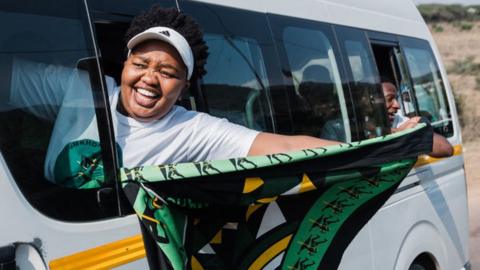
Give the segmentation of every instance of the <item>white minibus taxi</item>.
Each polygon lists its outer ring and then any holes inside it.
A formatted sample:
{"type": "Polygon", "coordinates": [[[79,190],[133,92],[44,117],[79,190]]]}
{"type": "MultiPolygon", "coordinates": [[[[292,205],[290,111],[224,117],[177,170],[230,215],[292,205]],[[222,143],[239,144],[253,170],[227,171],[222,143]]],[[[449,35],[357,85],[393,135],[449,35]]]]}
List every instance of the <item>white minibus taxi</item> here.
{"type": "MultiPolygon", "coordinates": [[[[118,81],[125,56],[123,35],[132,17],[154,4],[177,8],[193,16],[203,28],[210,53],[207,65],[208,74],[192,88],[182,104],[192,110],[204,111],[254,129],[284,134],[304,134],[350,142],[383,135],[389,131],[380,77],[389,77],[397,83],[403,114],[424,116],[430,120],[436,132],[446,137],[456,150],[452,157],[441,159],[422,156],[395,193],[353,240],[343,255],[339,269],[391,269],[400,270],[469,269],[467,195],[463,162],[460,128],[452,92],[437,49],[426,25],[412,2],[401,0],[300,0],[211,0],[195,1],[173,0],[70,0],[56,1],[2,0],[0,4],[0,231],[0,269],[122,269],[148,269],[137,218],[125,203],[117,181],[119,153],[115,143],[105,83],[105,75],[118,81]],[[90,75],[84,80],[91,90],[91,100],[72,104],[96,116],[98,135],[102,151],[103,173],[108,184],[100,189],[78,190],[64,188],[47,181],[44,175],[46,154],[56,115],[54,106],[41,106],[44,93],[33,93],[33,101],[26,107],[7,102],[16,96],[8,87],[13,83],[30,84],[34,82],[15,76],[20,68],[11,59],[22,59],[44,68],[50,65],[82,69],[90,75]],[[315,82],[322,87],[309,88],[309,82],[315,82]]],[[[40,73],[27,75],[33,80],[42,78],[40,73]]],[[[21,72],[30,72],[28,68],[22,67],[21,72]]]]}

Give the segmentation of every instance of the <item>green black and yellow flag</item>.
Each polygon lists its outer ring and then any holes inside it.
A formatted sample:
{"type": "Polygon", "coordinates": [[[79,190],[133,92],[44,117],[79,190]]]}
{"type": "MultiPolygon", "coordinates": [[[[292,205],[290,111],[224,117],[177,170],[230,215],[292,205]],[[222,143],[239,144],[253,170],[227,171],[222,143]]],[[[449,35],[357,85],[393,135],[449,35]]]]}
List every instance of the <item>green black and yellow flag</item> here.
{"type": "Polygon", "coordinates": [[[150,262],[162,257],[166,267],[173,269],[284,269],[292,270],[311,269],[336,269],[345,249],[358,232],[392,194],[414,165],[418,155],[431,152],[432,146],[432,127],[423,125],[407,131],[373,139],[323,148],[310,149],[287,153],[215,161],[139,167],[131,169],[122,169],[121,176],[124,191],[141,221],[150,262]]]}

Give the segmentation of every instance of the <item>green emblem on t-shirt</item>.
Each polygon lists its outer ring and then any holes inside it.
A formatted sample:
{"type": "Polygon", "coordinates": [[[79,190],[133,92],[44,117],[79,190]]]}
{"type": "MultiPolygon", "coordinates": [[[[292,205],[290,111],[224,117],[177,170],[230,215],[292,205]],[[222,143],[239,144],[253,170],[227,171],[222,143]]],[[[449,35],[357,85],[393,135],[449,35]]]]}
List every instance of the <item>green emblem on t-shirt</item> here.
{"type": "Polygon", "coordinates": [[[60,153],[55,163],[54,172],[55,182],[60,185],[75,188],[97,188],[103,186],[105,181],[100,142],[88,139],[81,140],[68,143],[60,153]]]}

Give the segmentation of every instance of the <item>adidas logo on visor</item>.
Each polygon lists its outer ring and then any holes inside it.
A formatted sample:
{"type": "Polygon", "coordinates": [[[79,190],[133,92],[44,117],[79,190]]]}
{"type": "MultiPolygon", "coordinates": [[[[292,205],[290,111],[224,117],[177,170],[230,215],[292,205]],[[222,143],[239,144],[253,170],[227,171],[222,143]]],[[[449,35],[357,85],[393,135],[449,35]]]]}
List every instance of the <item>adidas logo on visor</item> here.
{"type": "Polygon", "coordinates": [[[170,34],[168,30],[163,30],[165,31],[159,31],[159,33],[164,35],[168,37],[170,37],[170,34]]]}

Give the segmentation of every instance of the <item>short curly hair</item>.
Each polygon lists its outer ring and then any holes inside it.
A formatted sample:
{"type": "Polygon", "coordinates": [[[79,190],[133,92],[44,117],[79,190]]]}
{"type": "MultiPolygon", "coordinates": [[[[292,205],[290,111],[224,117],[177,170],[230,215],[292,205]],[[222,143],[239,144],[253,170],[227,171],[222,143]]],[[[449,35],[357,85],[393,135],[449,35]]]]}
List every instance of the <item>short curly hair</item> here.
{"type": "Polygon", "coordinates": [[[181,34],[187,41],[191,48],[194,58],[194,66],[192,74],[192,79],[201,79],[206,73],[205,66],[208,55],[208,47],[203,38],[203,33],[199,25],[192,17],[181,12],[174,8],[163,8],[158,5],[154,5],[148,11],[138,15],[133,19],[125,34],[124,40],[125,44],[134,36],[152,27],[161,26],[172,28],[181,34]]]}

